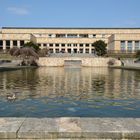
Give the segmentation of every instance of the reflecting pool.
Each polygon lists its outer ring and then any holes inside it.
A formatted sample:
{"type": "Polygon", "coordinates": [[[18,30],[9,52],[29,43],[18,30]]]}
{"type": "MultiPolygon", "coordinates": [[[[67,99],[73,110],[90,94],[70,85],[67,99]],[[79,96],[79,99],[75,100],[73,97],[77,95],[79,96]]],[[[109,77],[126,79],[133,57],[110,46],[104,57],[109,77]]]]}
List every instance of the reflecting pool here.
{"type": "Polygon", "coordinates": [[[14,71],[0,72],[0,117],[72,117],[135,117],[140,117],[140,71],[131,71],[115,69],[101,68],[72,68],[62,67],[58,68],[52,67],[43,67],[41,68],[31,68],[14,71]],[[14,96],[16,98],[9,98],[14,96]]]}

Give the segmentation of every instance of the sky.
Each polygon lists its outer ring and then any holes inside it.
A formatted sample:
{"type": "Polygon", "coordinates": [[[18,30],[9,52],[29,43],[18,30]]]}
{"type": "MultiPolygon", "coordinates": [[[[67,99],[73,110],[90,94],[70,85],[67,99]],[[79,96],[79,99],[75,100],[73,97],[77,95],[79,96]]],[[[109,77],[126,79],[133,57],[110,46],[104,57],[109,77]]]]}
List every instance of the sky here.
{"type": "Polygon", "coordinates": [[[0,28],[3,27],[88,27],[140,27],[140,0],[0,0],[0,28]]]}

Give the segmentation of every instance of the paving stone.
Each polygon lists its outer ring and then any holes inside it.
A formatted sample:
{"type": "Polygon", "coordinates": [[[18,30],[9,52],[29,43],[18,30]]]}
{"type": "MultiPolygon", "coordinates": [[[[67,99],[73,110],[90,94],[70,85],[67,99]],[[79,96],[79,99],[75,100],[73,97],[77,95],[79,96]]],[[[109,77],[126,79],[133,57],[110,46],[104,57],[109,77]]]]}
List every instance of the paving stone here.
{"type": "Polygon", "coordinates": [[[7,139],[12,138],[10,139],[15,138],[16,138],[16,135],[20,127],[25,119],[23,118],[0,118],[0,139],[7,139]]]}
{"type": "Polygon", "coordinates": [[[73,140],[101,140],[126,139],[140,139],[140,119],[138,118],[85,118],[81,118],[75,117],[77,118],[25,118],[27,119],[21,118],[0,118],[0,139],[4,140],[8,139],[12,139],[14,140],[18,139],[22,140],[26,139],[27,140],[32,140],[37,139],[39,140],[44,139],[48,140],[46,139],[73,140]]]}
{"type": "Polygon", "coordinates": [[[35,138],[34,139],[40,138],[41,139],[49,138],[53,139],[51,138],[56,138],[57,136],[58,128],[57,124],[56,119],[46,118],[27,118],[22,125],[18,133],[18,138],[22,138],[24,139],[26,138],[31,139],[35,138]]]}
{"type": "Polygon", "coordinates": [[[77,118],[61,118],[58,120],[56,121],[58,121],[59,129],[58,138],[81,138],[81,129],[80,122],[80,118],[76,117],[77,118]]]}
{"type": "Polygon", "coordinates": [[[99,138],[110,139],[108,138],[115,139],[132,139],[139,138],[140,140],[140,122],[136,121],[136,120],[131,118],[127,119],[123,118],[81,118],[81,122],[82,136],[84,138],[99,138]]]}

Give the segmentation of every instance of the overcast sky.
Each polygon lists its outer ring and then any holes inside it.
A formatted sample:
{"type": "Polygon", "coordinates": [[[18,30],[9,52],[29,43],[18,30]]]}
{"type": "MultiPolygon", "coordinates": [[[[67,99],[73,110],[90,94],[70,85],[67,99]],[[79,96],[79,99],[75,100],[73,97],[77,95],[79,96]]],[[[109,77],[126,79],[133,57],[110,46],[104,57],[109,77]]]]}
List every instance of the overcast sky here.
{"type": "Polygon", "coordinates": [[[0,27],[10,26],[19,27],[140,27],[140,0],[0,0],[0,27]]]}

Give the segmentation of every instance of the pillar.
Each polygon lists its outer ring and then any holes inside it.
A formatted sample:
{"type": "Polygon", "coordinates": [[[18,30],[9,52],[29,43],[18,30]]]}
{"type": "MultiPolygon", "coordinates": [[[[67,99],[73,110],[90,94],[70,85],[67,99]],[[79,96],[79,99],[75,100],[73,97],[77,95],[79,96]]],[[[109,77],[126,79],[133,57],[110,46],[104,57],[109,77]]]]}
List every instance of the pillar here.
{"type": "Polygon", "coordinates": [[[73,45],[74,44],[71,44],[71,53],[75,53],[74,52],[73,48],[74,50],[73,45]]]}
{"type": "Polygon", "coordinates": [[[132,52],[135,52],[135,41],[132,41],[132,52]]]}
{"type": "Polygon", "coordinates": [[[85,53],[85,48],[86,50],[85,44],[83,44],[83,53],[85,53]]]}
{"type": "Polygon", "coordinates": [[[10,48],[13,48],[13,40],[10,40],[10,48]]]}
{"type": "Polygon", "coordinates": [[[7,41],[3,40],[3,50],[6,50],[6,42],[7,41]]]}
{"type": "Polygon", "coordinates": [[[55,46],[55,44],[53,44],[53,53],[56,53],[55,46]]]}
{"type": "Polygon", "coordinates": [[[93,53],[92,52],[92,44],[89,44],[89,54],[93,53]]]}
{"type": "Polygon", "coordinates": [[[20,42],[21,41],[17,40],[17,47],[20,48],[20,42]]]}
{"type": "Polygon", "coordinates": [[[77,52],[81,53],[80,52],[80,46],[79,48],[80,44],[77,44],[77,52]]]}
{"type": "Polygon", "coordinates": [[[61,48],[62,44],[59,44],[59,53],[61,51],[62,47],[61,48]]]}
{"type": "Polygon", "coordinates": [[[125,49],[127,53],[128,51],[128,41],[125,41],[125,49]]]}

